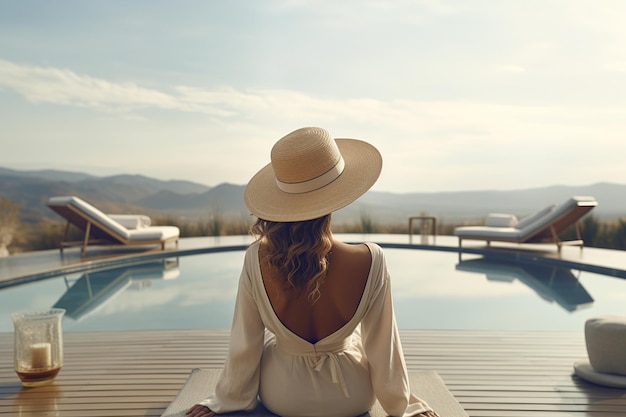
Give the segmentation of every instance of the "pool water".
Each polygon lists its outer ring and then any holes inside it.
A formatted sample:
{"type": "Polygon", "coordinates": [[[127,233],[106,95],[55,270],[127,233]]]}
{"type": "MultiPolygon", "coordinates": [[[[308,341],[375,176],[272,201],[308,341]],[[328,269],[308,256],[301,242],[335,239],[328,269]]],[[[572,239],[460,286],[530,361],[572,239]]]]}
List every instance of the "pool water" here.
{"type": "MultiPolygon", "coordinates": [[[[582,331],[585,320],[593,316],[608,314],[624,314],[626,302],[626,280],[597,274],[534,264],[500,263],[476,256],[464,255],[461,263],[457,253],[408,249],[385,249],[388,267],[392,277],[392,291],[398,325],[402,329],[538,330],[559,331],[582,331]]],[[[238,279],[244,255],[243,250],[187,256],[154,261],[119,268],[66,275],[0,290],[0,333],[14,330],[8,314],[17,311],[61,307],[68,310],[62,324],[65,331],[167,330],[176,329],[226,329],[230,327],[238,279]]]]}

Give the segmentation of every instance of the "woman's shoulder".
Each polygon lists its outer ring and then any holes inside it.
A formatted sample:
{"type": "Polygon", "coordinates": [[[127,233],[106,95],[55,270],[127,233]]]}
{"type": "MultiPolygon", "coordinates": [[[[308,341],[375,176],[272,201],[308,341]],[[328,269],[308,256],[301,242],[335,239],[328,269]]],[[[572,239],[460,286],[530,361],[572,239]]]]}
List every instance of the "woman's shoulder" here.
{"type": "Polygon", "coordinates": [[[384,255],[382,247],[376,243],[372,242],[365,242],[364,245],[366,245],[372,254],[372,255],[376,254],[377,255],[384,255]]]}
{"type": "Polygon", "coordinates": [[[335,244],[330,255],[330,262],[337,261],[348,269],[370,271],[372,266],[375,270],[385,263],[383,249],[377,244],[369,242],[354,244],[343,243],[335,244]]]}
{"type": "Polygon", "coordinates": [[[259,240],[256,240],[249,245],[246,250],[246,253],[253,253],[258,252],[258,249],[261,243],[259,240]]]}
{"type": "Polygon", "coordinates": [[[259,250],[260,242],[256,241],[258,242],[254,242],[247,247],[245,251],[244,262],[244,266],[249,267],[258,264],[259,254],[259,250]]]}
{"type": "Polygon", "coordinates": [[[350,257],[359,257],[368,256],[370,251],[368,245],[364,243],[347,243],[339,241],[334,241],[331,251],[331,254],[339,254],[350,257]]]}
{"type": "Polygon", "coordinates": [[[369,258],[374,259],[383,256],[383,249],[377,244],[372,242],[354,243],[334,242],[333,246],[332,253],[338,254],[355,259],[362,259],[369,258]]]}

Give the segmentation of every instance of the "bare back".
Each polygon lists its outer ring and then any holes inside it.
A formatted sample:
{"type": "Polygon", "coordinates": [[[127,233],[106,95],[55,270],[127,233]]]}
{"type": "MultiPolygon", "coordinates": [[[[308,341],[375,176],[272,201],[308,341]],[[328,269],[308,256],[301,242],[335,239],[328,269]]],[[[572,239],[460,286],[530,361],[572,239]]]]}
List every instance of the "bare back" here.
{"type": "MultiPolygon", "coordinates": [[[[350,245],[337,241],[333,241],[332,251],[329,257],[329,263],[324,284],[320,288],[320,297],[314,305],[309,302],[306,290],[300,294],[287,290],[284,283],[277,275],[277,271],[266,262],[261,261],[261,271],[265,288],[273,309],[282,324],[301,338],[313,343],[323,339],[340,329],[353,317],[358,307],[366,285],[372,262],[372,256],[366,244],[350,245]]],[[[262,254],[264,246],[260,245],[260,253],[262,254]]]]}

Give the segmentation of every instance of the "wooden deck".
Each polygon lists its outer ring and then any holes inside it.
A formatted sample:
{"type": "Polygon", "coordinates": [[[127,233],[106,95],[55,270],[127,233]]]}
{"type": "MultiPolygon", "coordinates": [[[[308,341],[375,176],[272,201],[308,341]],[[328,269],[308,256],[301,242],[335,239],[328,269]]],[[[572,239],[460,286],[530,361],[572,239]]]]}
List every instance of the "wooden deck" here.
{"type": "MultiPolygon", "coordinates": [[[[22,388],[13,368],[12,333],[0,333],[0,416],[24,417],[32,416],[83,417],[108,416],[159,416],[175,396],[193,367],[220,368],[225,358],[228,342],[228,331],[160,331],[156,332],[65,332],[65,365],[54,385],[36,388],[22,388]]],[[[402,335],[407,363],[409,369],[434,369],[439,373],[457,399],[471,416],[522,417],[554,417],[571,416],[626,417],[626,390],[605,388],[587,383],[572,375],[572,365],[575,360],[587,356],[582,333],[403,330],[402,335]]]]}
{"type": "MultiPolygon", "coordinates": [[[[435,369],[470,416],[517,417],[626,417],[626,390],[605,388],[585,382],[572,375],[573,361],[587,356],[582,333],[421,330],[401,330],[408,369],[435,369]]],[[[23,389],[13,369],[12,333],[0,333],[0,417],[39,417],[160,416],[182,385],[193,367],[221,369],[228,346],[228,331],[189,331],[65,333],[65,364],[53,386],[23,389]]],[[[92,250],[88,259],[81,258],[79,251],[45,251],[0,259],[0,287],[19,284],[50,277],[56,274],[80,271],[127,260],[200,253],[248,244],[250,237],[183,238],[177,250],[140,253],[118,253],[108,250],[102,253],[92,250]]],[[[626,264],[623,252],[588,248],[583,251],[564,250],[560,255],[553,250],[539,252],[517,248],[508,251],[492,248],[470,247],[463,250],[469,253],[497,253],[501,256],[528,257],[542,256],[565,267],[626,278],[626,264]]],[[[450,236],[437,236],[437,245],[424,245],[423,249],[457,251],[457,239],[450,236]]],[[[375,241],[386,246],[407,246],[406,235],[377,235],[375,241]]],[[[345,241],[369,241],[371,236],[347,235],[345,241]]],[[[410,248],[421,248],[409,240],[410,248]]]]}

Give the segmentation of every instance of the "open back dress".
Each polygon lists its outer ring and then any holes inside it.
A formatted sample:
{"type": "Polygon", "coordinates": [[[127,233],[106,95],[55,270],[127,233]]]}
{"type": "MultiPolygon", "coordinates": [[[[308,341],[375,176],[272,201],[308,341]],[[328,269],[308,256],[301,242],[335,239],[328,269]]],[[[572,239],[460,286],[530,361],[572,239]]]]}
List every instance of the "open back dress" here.
{"type": "Polygon", "coordinates": [[[254,409],[259,398],[267,409],[280,416],[305,417],[353,417],[367,412],[377,399],[390,416],[412,416],[431,409],[426,403],[411,394],[405,362],[393,309],[390,281],[382,249],[377,244],[367,243],[372,259],[369,275],[359,304],[353,317],[338,330],[315,343],[311,343],[292,332],[281,322],[272,307],[264,285],[259,259],[259,242],[249,247],[246,253],[235,305],[228,356],[213,394],[201,403],[217,413],[254,409]]]}

